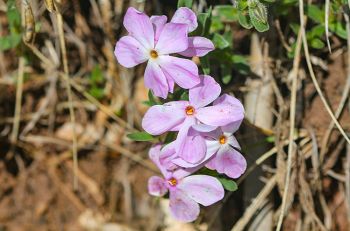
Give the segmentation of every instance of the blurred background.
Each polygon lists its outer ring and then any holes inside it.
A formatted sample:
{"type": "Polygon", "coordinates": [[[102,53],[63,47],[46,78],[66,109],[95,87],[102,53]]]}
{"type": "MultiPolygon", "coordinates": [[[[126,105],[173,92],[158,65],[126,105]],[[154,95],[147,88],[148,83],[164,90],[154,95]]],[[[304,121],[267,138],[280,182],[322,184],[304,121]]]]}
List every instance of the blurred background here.
{"type": "Polygon", "coordinates": [[[115,42],[126,33],[122,23],[127,7],[132,6],[151,15],[167,15],[170,19],[177,7],[178,1],[142,0],[17,0],[0,1],[0,230],[90,230],[94,231],[165,230],[236,230],[274,231],[284,207],[282,230],[308,231],[313,230],[350,230],[350,145],[345,138],[350,132],[349,100],[350,78],[348,44],[349,25],[347,1],[336,0],[329,3],[316,0],[304,1],[304,24],[300,23],[298,0],[261,1],[259,11],[239,10],[239,3],[248,1],[194,0],[191,8],[199,15],[201,33],[213,41],[217,49],[204,58],[193,58],[202,72],[209,72],[221,85],[225,93],[233,94],[245,104],[246,118],[236,136],[242,147],[242,151],[248,162],[248,171],[237,182],[239,188],[226,193],[224,200],[202,210],[199,219],[192,224],[180,224],[170,217],[166,199],[151,197],[147,192],[147,179],[160,173],[147,157],[147,151],[152,143],[131,141],[126,135],[141,130],[140,121],[148,107],[149,95],[143,83],[144,64],[128,70],[120,66],[113,55],[115,42]],[[288,190],[283,200],[287,171],[290,173],[288,190]],[[307,47],[302,45],[302,32],[305,25],[307,47]],[[245,20],[255,12],[253,25],[245,20]],[[310,78],[314,76],[321,89],[316,90],[317,84],[310,78]],[[331,120],[327,106],[334,116],[331,120]],[[345,132],[340,132],[335,121],[345,132]],[[331,53],[327,45],[328,37],[331,53]]]}

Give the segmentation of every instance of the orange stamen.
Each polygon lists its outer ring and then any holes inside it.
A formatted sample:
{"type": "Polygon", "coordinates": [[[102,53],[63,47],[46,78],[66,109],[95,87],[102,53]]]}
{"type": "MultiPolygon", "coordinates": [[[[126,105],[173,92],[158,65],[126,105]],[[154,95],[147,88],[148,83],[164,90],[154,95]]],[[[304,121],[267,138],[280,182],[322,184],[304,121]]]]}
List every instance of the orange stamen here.
{"type": "Polygon", "coordinates": [[[226,136],[223,135],[219,137],[219,143],[221,144],[225,144],[227,140],[226,136]]]}
{"type": "Polygon", "coordinates": [[[155,59],[156,57],[157,59],[158,55],[157,51],[153,50],[150,51],[150,56],[155,59]]]}
{"type": "Polygon", "coordinates": [[[194,107],[190,106],[187,106],[185,110],[187,116],[188,115],[193,115],[195,110],[194,107]]]}
{"type": "Polygon", "coordinates": [[[176,186],[178,182],[177,181],[175,178],[172,178],[168,180],[168,183],[172,186],[176,186]]]}

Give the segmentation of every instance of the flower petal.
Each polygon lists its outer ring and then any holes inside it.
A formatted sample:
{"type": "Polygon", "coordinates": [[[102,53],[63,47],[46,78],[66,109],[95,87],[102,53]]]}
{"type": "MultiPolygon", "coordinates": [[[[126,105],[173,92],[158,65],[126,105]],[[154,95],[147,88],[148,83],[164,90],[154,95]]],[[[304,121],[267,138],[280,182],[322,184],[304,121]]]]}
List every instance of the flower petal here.
{"type": "Polygon", "coordinates": [[[193,61],[185,59],[169,56],[160,56],[158,62],[162,70],[167,78],[170,78],[174,80],[181,88],[188,89],[193,87],[200,83],[200,79],[198,75],[198,67],[193,61]]]}
{"type": "Polygon", "coordinates": [[[152,24],[149,17],[145,14],[139,11],[132,7],[129,7],[125,15],[124,20],[123,22],[124,26],[129,33],[129,35],[133,37],[141,43],[146,49],[150,49],[154,48],[154,32],[152,24]]]}
{"type": "Polygon", "coordinates": [[[242,120],[244,116],[244,114],[235,107],[233,105],[227,104],[221,104],[213,106],[205,107],[197,109],[197,111],[196,118],[203,123],[208,125],[215,126],[223,126],[235,121],[242,120]]]}
{"type": "Polygon", "coordinates": [[[211,51],[215,49],[214,45],[211,40],[208,39],[204,37],[196,36],[194,37],[189,37],[188,44],[188,48],[184,51],[180,52],[179,54],[187,57],[191,57],[196,56],[201,57],[205,55],[211,51]]]}
{"type": "Polygon", "coordinates": [[[144,116],[142,122],[142,126],[145,131],[153,135],[159,135],[165,132],[170,130],[174,127],[182,123],[185,119],[185,115],[184,111],[189,102],[186,101],[176,101],[172,102],[169,102],[162,105],[157,105],[150,107],[144,116]]]}
{"type": "Polygon", "coordinates": [[[180,7],[174,14],[173,19],[172,17],[171,22],[176,23],[182,23],[187,25],[188,27],[188,32],[191,32],[195,30],[198,26],[196,14],[190,9],[186,7],[180,7]]]}
{"type": "Polygon", "coordinates": [[[167,193],[168,189],[167,189],[165,180],[163,178],[156,176],[152,176],[148,181],[148,191],[150,195],[157,196],[163,196],[167,193]]]}
{"type": "Polygon", "coordinates": [[[179,190],[172,190],[169,197],[170,201],[170,210],[173,216],[178,220],[184,222],[190,222],[194,221],[198,217],[200,210],[198,203],[197,203],[186,195],[186,194],[179,190]]]}
{"type": "Polygon", "coordinates": [[[192,125],[192,128],[197,131],[200,132],[209,132],[214,130],[218,127],[216,126],[211,126],[200,123],[198,124],[192,125]]]}
{"type": "Polygon", "coordinates": [[[181,52],[187,49],[188,47],[187,26],[184,24],[172,23],[168,23],[166,24],[165,24],[159,36],[158,41],[155,47],[159,55],[164,55],[181,52]]]}
{"type": "Polygon", "coordinates": [[[151,18],[150,19],[153,25],[154,30],[155,34],[154,36],[155,44],[157,44],[159,37],[167,21],[167,16],[163,15],[161,16],[151,16],[151,18]]]}
{"type": "Polygon", "coordinates": [[[216,99],[213,103],[213,105],[224,104],[230,104],[237,108],[237,110],[242,111],[243,114],[244,112],[244,108],[242,104],[238,99],[233,96],[227,94],[223,94],[223,95],[216,99]]]}
{"type": "Polygon", "coordinates": [[[201,162],[205,157],[206,151],[206,146],[205,141],[203,137],[199,135],[195,135],[197,136],[187,136],[183,145],[181,149],[178,150],[177,155],[184,160],[188,162],[193,164],[197,164],[201,162]]]}
{"type": "Polygon", "coordinates": [[[134,38],[130,36],[124,36],[117,42],[115,48],[114,52],[115,56],[120,64],[123,66],[128,68],[133,67],[141,63],[145,62],[148,58],[146,49],[134,38]]]}
{"type": "Polygon", "coordinates": [[[159,169],[165,178],[167,178],[170,174],[170,173],[160,162],[161,148],[161,144],[156,144],[151,147],[149,151],[149,157],[152,161],[159,169]]]}
{"type": "Polygon", "coordinates": [[[239,128],[243,120],[240,120],[236,121],[227,125],[221,127],[222,131],[226,133],[232,133],[236,132],[239,128]]]}
{"type": "Polygon", "coordinates": [[[190,104],[196,107],[197,108],[203,107],[209,104],[219,97],[219,96],[221,92],[221,88],[219,84],[210,76],[206,75],[199,75],[201,83],[197,85],[189,90],[189,98],[190,104]]]}
{"type": "Polygon", "coordinates": [[[157,63],[150,60],[147,65],[145,72],[144,77],[145,86],[149,88],[153,91],[153,94],[164,99],[167,98],[169,88],[168,87],[168,83],[166,78],[163,72],[157,63]]]}
{"type": "Polygon", "coordinates": [[[176,152],[176,142],[174,141],[166,145],[162,148],[160,158],[160,162],[162,166],[166,167],[167,170],[172,170],[176,169],[177,166],[172,162],[173,159],[177,157],[176,152]]]}
{"type": "Polygon", "coordinates": [[[177,165],[184,168],[189,168],[200,167],[216,153],[220,147],[220,143],[215,140],[207,141],[207,140],[205,141],[206,145],[206,153],[204,159],[198,163],[193,164],[193,163],[188,162],[181,158],[180,157],[176,158],[173,159],[172,162],[177,165]]]}
{"type": "Polygon", "coordinates": [[[227,143],[236,148],[240,150],[241,148],[236,138],[234,137],[236,136],[231,135],[229,137],[228,135],[227,143]]]}
{"type": "Polygon", "coordinates": [[[217,171],[217,172],[226,174],[228,176],[232,178],[237,178],[239,177],[245,172],[247,165],[245,158],[237,151],[231,147],[230,146],[226,146],[226,148],[220,149],[215,157],[215,167],[217,171]]]}
{"type": "Polygon", "coordinates": [[[183,191],[187,196],[203,206],[208,206],[217,202],[222,199],[223,199],[224,195],[224,189],[220,182],[215,178],[211,176],[203,175],[192,175],[187,177],[186,177],[180,181],[180,182],[177,186],[177,188],[183,191]]]}

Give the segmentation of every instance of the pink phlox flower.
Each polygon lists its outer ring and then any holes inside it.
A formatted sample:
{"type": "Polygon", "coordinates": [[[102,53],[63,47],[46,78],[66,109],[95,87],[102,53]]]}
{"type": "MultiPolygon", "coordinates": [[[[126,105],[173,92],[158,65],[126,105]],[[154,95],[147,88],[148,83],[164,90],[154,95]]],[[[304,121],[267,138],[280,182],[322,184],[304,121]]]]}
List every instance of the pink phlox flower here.
{"type": "Polygon", "coordinates": [[[151,195],[158,196],[162,196],[169,192],[170,208],[171,214],[177,219],[184,222],[189,222],[193,221],[198,217],[200,210],[199,204],[206,206],[212,205],[224,197],[224,190],[220,182],[216,178],[205,175],[189,175],[199,168],[189,169],[178,168],[171,171],[168,170],[161,164],[160,159],[162,158],[161,145],[158,144],[150,149],[149,155],[151,160],[157,165],[163,175],[163,178],[158,176],[152,176],[148,182],[148,190],[151,195]]]}
{"type": "Polygon", "coordinates": [[[116,44],[115,51],[115,55],[119,63],[123,66],[128,68],[133,67],[139,64],[147,61],[144,77],[145,85],[153,91],[154,95],[167,99],[168,92],[173,92],[175,82],[182,88],[187,89],[194,87],[200,82],[198,75],[198,67],[193,61],[186,59],[170,56],[170,54],[185,52],[189,48],[188,28],[188,24],[172,22],[166,23],[166,16],[158,16],[150,18],[145,14],[131,7],[128,9],[124,18],[123,24],[129,34],[121,38],[116,44]]]}
{"type": "MultiPolygon", "coordinates": [[[[188,37],[188,48],[178,54],[188,57],[196,56],[201,57],[205,55],[209,52],[215,49],[214,45],[211,40],[204,37],[198,36],[188,37]]],[[[188,25],[188,32],[193,32],[198,26],[197,18],[195,13],[190,9],[186,7],[181,7],[177,9],[177,10],[171,20],[172,23],[179,23],[188,25]]],[[[164,16],[152,16],[151,19],[154,24],[157,24],[157,28],[161,28],[167,21],[167,17],[163,15],[164,16]]],[[[156,37],[157,40],[157,36],[156,37]]]]}
{"type": "Polygon", "coordinates": [[[210,76],[200,76],[201,83],[189,90],[189,101],[175,101],[153,106],[147,111],[142,121],[142,126],[145,131],[153,135],[159,135],[167,131],[179,131],[176,141],[176,152],[179,157],[190,163],[195,164],[200,162],[205,158],[206,152],[206,145],[203,136],[199,135],[197,131],[206,132],[214,130],[219,126],[223,126],[236,121],[242,120],[244,116],[244,110],[242,105],[238,100],[234,101],[226,100],[232,97],[225,94],[218,98],[221,91],[220,85],[210,76]],[[214,101],[213,106],[207,106],[214,101]]]}
{"type": "MultiPolygon", "coordinates": [[[[182,157],[175,154],[167,156],[167,165],[165,166],[170,166],[169,162],[175,166],[179,166],[185,168],[191,168],[204,165],[209,168],[218,172],[226,175],[232,178],[237,178],[241,176],[245,171],[247,166],[246,160],[238,150],[240,150],[240,146],[237,140],[233,134],[237,131],[242,121],[243,120],[238,120],[225,126],[219,127],[212,131],[199,132],[200,136],[204,137],[206,145],[206,153],[204,158],[198,163],[191,163],[182,158],[182,157]]],[[[220,98],[213,104],[221,103],[225,101],[234,104],[240,105],[239,101],[235,98],[226,94],[224,98],[220,98]]],[[[244,110],[242,105],[241,110],[244,110]]]]}

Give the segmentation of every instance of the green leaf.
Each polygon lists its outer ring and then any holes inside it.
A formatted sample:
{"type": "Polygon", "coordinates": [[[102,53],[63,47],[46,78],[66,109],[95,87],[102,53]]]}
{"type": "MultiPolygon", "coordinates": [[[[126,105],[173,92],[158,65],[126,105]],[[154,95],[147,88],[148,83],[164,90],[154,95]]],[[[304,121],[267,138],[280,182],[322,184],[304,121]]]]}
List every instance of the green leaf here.
{"type": "Polygon", "coordinates": [[[216,178],[218,179],[226,190],[229,191],[233,192],[237,190],[238,188],[238,187],[235,181],[232,180],[227,178],[221,177],[216,178]]]}
{"type": "Polygon", "coordinates": [[[223,49],[230,46],[230,43],[221,35],[217,33],[215,33],[212,40],[215,46],[216,47],[214,48],[223,49]]]}
{"type": "Polygon", "coordinates": [[[191,8],[193,4],[193,0],[179,0],[178,3],[177,8],[184,7],[186,7],[191,8]]]}
{"type": "Polygon", "coordinates": [[[269,25],[267,21],[267,10],[265,5],[257,1],[257,2],[254,3],[256,4],[249,7],[249,13],[250,19],[252,23],[256,30],[260,32],[264,32],[268,30],[269,29],[269,25]]]}
{"type": "Polygon", "coordinates": [[[208,37],[210,28],[211,26],[211,22],[212,8],[210,7],[206,13],[199,13],[197,17],[198,25],[198,27],[196,31],[195,30],[195,35],[200,35],[206,37],[208,37]]]}
{"type": "Polygon", "coordinates": [[[225,65],[221,65],[222,78],[222,82],[225,84],[227,84],[231,81],[232,77],[231,67],[230,69],[229,67],[225,65]]]}
{"type": "Polygon", "coordinates": [[[132,140],[137,141],[150,141],[154,140],[154,137],[146,132],[137,132],[133,133],[127,134],[127,137],[132,140]]]}
{"type": "Polygon", "coordinates": [[[10,35],[2,37],[0,37],[0,50],[2,51],[6,50],[11,49],[18,46],[20,44],[21,40],[21,35],[19,34],[10,34],[10,35]]]}
{"type": "Polygon", "coordinates": [[[325,47],[325,43],[321,40],[318,38],[313,38],[310,42],[310,46],[313,48],[317,49],[321,49],[325,47]]]}
{"type": "Polygon", "coordinates": [[[91,73],[90,78],[91,84],[98,84],[102,83],[104,79],[102,71],[99,65],[97,65],[99,64],[95,65],[91,73]]]}
{"type": "Polygon", "coordinates": [[[305,7],[305,11],[306,15],[314,21],[318,23],[324,23],[324,20],[325,16],[324,11],[317,7],[317,6],[309,4],[305,7]]]}
{"type": "Polygon", "coordinates": [[[203,56],[205,57],[201,57],[200,60],[201,65],[203,73],[203,74],[208,75],[210,74],[210,65],[209,60],[207,56],[203,56]]]}
{"type": "Polygon", "coordinates": [[[214,11],[215,15],[217,15],[219,16],[221,21],[229,21],[227,22],[237,21],[238,19],[238,12],[237,8],[236,8],[231,5],[219,5],[215,7],[213,11],[214,11]]]}
{"type": "Polygon", "coordinates": [[[253,26],[250,19],[249,15],[247,11],[239,11],[238,15],[238,19],[241,26],[247,29],[251,29],[253,26]]]}
{"type": "Polygon", "coordinates": [[[104,89],[102,88],[96,87],[98,86],[94,86],[90,89],[89,90],[89,94],[91,94],[94,98],[98,99],[102,99],[103,98],[105,94],[104,93],[104,89]]]}
{"type": "Polygon", "coordinates": [[[339,36],[340,37],[344,39],[347,39],[347,34],[345,26],[340,22],[334,22],[329,24],[329,30],[333,32],[339,36]]]}

